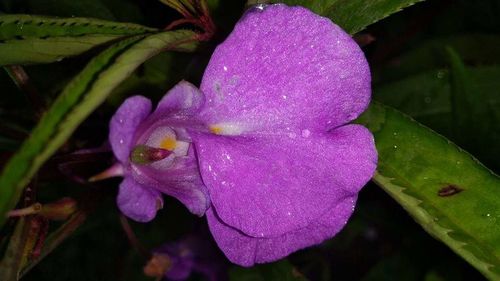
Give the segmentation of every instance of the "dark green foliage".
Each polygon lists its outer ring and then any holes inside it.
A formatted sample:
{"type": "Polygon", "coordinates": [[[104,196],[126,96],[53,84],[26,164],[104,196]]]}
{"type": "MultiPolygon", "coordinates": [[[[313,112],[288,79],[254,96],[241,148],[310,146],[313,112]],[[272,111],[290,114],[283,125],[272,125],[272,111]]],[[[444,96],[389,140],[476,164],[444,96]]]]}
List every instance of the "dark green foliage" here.
{"type": "MultiPolygon", "coordinates": [[[[247,3],[284,2],[290,5],[303,5],[332,20],[352,34],[369,34],[376,40],[363,47],[372,68],[374,99],[384,105],[374,103],[358,121],[367,125],[374,134],[380,156],[378,171],[373,181],[360,194],[356,211],[344,230],[334,238],[318,246],[297,252],[285,260],[248,269],[228,264],[228,280],[411,280],[442,281],[481,280],[482,274],[492,280],[500,277],[499,180],[488,168],[498,173],[500,169],[500,38],[499,1],[422,1],[300,0],[265,1],[257,0],[247,3]],[[487,166],[479,164],[471,155],[487,166]]],[[[163,28],[182,16],[158,1],[110,0],[0,0],[0,65],[22,64],[38,92],[39,103],[16,87],[6,72],[0,74],[0,160],[2,167],[0,178],[0,224],[5,223],[5,213],[16,206],[22,207],[23,190],[29,182],[38,184],[38,202],[47,203],[68,195],[78,200],[87,217],[73,234],[23,276],[23,280],[151,280],[141,272],[148,259],[131,246],[121,226],[115,203],[117,179],[91,185],[81,180],[101,171],[113,162],[109,153],[93,155],[76,163],[70,153],[82,148],[97,147],[107,139],[107,121],[122,100],[130,95],[141,94],[157,100],[182,78],[198,85],[214,47],[225,38],[244,11],[246,1],[208,0],[218,31],[206,45],[196,41],[201,28],[184,23],[177,31],[164,32],[163,28]],[[41,119],[37,113],[46,112],[41,119]]],[[[130,224],[147,251],[207,227],[205,219],[192,216],[179,202],[167,198],[165,207],[151,224],[130,224]]],[[[18,251],[29,243],[22,228],[24,220],[8,220],[0,231],[0,280],[14,280],[23,264],[18,251]]],[[[49,234],[57,234],[62,222],[49,222],[49,234]]],[[[189,280],[206,280],[202,275],[194,274],[189,280]]],[[[45,247],[50,247],[55,236],[50,236],[45,247]]]]}

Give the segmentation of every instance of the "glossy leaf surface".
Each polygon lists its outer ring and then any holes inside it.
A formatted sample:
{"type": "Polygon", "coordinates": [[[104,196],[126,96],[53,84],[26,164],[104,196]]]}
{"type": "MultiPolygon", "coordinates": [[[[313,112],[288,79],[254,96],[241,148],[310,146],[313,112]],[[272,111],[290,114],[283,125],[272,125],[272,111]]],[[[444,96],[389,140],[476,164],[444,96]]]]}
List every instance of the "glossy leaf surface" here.
{"type": "Polygon", "coordinates": [[[2,15],[0,18],[0,65],[16,64],[45,63],[59,61],[65,57],[77,55],[98,45],[118,39],[122,37],[154,32],[157,30],[136,24],[128,23],[122,23],[86,18],[60,18],[26,15],[2,15]]]}
{"type": "Polygon", "coordinates": [[[426,231],[446,244],[489,278],[496,279],[500,277],[500,226],[497,222],[500,218],[500,179],[470,155],[446,139],[395,110],[375,103],[358,120],[367,126],[374,134],[379,155],[378,171],[373,180],[400,203],[426,231]]]}

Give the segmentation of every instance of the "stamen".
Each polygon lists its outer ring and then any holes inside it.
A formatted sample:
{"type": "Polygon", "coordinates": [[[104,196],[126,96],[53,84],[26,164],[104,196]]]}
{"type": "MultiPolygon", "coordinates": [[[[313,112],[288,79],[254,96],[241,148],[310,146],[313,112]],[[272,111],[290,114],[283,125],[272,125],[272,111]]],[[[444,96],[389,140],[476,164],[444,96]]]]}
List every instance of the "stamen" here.
{"type": "Polygon", "coordinates": [[[176,139],[171,137],[167,137],[163,139],[162,140],[159,147],[166,150],[173,151],[176,147],[176,139]]]}
{"type": "Polygon", "coordinates": [[[130,155],[130,161],[135,164],[142,165],[150,164],[164,159],[169,156],[172,152],[168,150],[161,148],[156,148],[145,145],[137,145],[132,151],[130,155]]]}
{"type": "Polygon", "coordinates": [[[217,124],[209,125],[209,129],[211,133],[218,135],[225,135],[232,136],[239,135],[243,133],[243,127],[238,124],[234,123],[219,123],[217,124]]]}

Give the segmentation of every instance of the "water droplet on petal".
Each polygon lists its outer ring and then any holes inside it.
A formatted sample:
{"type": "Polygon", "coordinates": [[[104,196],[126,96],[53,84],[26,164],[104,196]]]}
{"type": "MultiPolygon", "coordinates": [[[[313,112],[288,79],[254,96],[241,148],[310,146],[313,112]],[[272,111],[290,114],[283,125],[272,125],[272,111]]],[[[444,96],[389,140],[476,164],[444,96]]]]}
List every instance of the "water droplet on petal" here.
{"type": "Polygon", "coordinates": [[[121,138],[119,141],[120,144],[123,144],[124,142],[123,138],[122,140],[121,138]]]}
{"type": "Polygon", "coordinates": [[[311,132],[307,129],[303,129],[301,133],[302,137],[306,138],[310,136],[311,134],[311,132]]]}

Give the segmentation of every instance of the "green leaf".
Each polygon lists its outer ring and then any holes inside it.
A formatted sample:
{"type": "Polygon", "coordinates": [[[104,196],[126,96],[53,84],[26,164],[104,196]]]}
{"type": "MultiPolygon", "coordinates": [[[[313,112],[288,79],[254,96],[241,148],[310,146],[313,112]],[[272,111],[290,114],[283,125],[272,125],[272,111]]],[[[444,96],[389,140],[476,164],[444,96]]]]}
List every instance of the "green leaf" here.
{"type": "Polygon", "coordinates": [[[300,274],[292,265],[289,261],[285,259],[274,263],[255,266],[251,268],[244,268],[236,266],[230,269],[229,276],[231,281],[266,281],[270,280],[291,281],[306,281],[305,277],[300,274]]]}
{"type": "Polygon", "coordinates": [[[453,48],[460,56],[465,61],[469,64],[478,65],[487,65],[500,64],[500,48],[496,47],[500,44],[500,36],[491,34],[466,34],[434,39],[427,41],[407,52],[397,57],[390,63],[381,65],[373,71],[373,82],[377,84],[389,81],[406,78],[408,76],[418,74],[422,72],[445,67],[449,65],[449,61],[445,49],[445,45],[453,48]]]}
{"type": "Polygon", "coordinates": [[[3,258],[0,263],[0,276],[1,280],[10,281],[18,280],[18,275],[22,261],[24,252],[23,250],[28,239],[28,232],[29,226],[26,218],[20,218],[17,223],[14,232],[11,237],[5,254],[3,258]]]}
{"type": "Polygon", "coordinates": [[[500,147],[496,144],[500,142],[500,100],[500,66],[482,66],[480,67],[469,67],[465,69],[467,78],[461,79],[452,79],[461,73],[456,66],[449,70],[434,70],[418,74],[374,89],[374,99],[396,108],[413,117],[418,121],[458,143],[476,156],[484,163],[495,171],[500,170],[500,164],[497,160],[500,156],[500,147]],[[452,96],[461,97],[462,95],[458,93],[467,80],[467,106],[452,106],[452,96]],[[459,84],[452,87],[452,83],[459,84]]]}
{"type": "Polygon", "coordinates": [[[29,137],[23,144],[17,153],[9,160],[0,176],[0,225],[4,224],[6,212],[14,207],[23,189],[43,163],[65,142],[80,123],[97,107],[104,101],[111,91],[115,88],[135,70],[138,66],[151,57],[165,50],[193,51],[195,47],[196,33],[185,30],[165,32],[146,37],[140,36],[121,41],[106,50],[89,62],[85,69],[71,81],[42,118],[29,137]]]}
{"type": "Polygon", "coordinates": [[[156,32],[158,30],[135,24],[113,22],[101,20],[85,18],[57,18],[40,16],[22,15],[4,15],[0,17],[0,65],[15,64],[42,63],[47,63],[61,60],[65,57],[77,55],[96,46],[122,37],[156,32]]]}
{"type": "Polygon", "coordinates": [[[306,7],[318,14],[329,18],[349,33],[352,34],[356,33],[362,30],[367,26],[376,22],[390,15],[399,11],[404,8],[424,0],[372,0],[368,1],[364,0],[321,0],[317,1],[303,0],[273,0],[269,2],[277,3],[281,2],[290,5],[298,5],[306,7]]]}
{"type": "Polygon", "coordinates": [[[379,185],[407,210],[414,219],[430,234],[443,242],[487,277],[493,279],[500,278],[500,216],[500,179],[470,155],[446,139],[395,110],[375,103],[358,120],[370,129],[374,135],[379,156],[378,168],[374,180],[379,185]]]}

